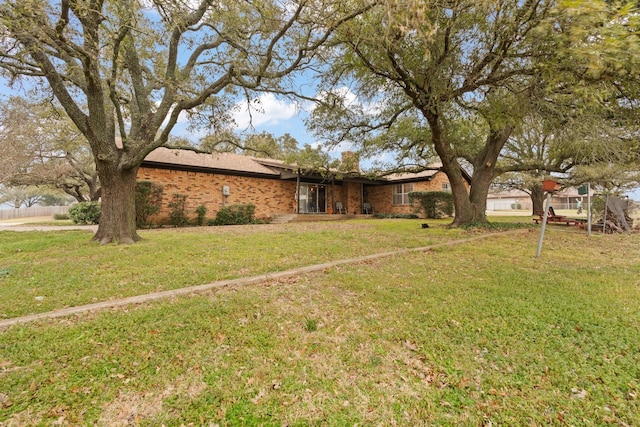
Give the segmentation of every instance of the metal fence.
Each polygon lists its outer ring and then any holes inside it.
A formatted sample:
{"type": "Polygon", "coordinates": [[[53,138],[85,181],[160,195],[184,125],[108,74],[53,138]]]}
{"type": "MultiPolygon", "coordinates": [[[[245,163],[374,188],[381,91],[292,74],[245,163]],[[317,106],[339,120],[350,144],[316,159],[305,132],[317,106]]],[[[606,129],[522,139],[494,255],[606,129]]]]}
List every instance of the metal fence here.
{"type": "Polygon", "coordinates": [[[64,214],[68,212],[70,206],[45,206],[47,207],[38,206],[36,207],[28,207],[14,208],[0,209],[0,220],[6,220],[24,218],[32,217],[49,216],[53,217],[56,214],[64,214]]]}

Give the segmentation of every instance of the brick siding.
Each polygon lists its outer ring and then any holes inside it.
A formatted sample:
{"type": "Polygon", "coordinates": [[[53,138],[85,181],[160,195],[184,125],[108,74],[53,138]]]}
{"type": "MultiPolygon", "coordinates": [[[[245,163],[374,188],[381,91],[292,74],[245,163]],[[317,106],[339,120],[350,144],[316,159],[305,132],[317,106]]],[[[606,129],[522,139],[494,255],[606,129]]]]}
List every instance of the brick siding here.
{"type": "Polygon", "coordinates": [[[143,167],[139,169],[138,180],[146,180],[163,186],[163,195],[161,212],[150,220],[161,225],[168,223],[171,210],[169,206],[173,199],[173,194],[183,194],[189,196],[186,200],[186,214],[188,218],[196,218],[195,209],[202,204],[207,208],[207,218],[215,218],[217,213],[222,207],[236,204],[253,204],[256,208],[255,212],[256,218],[267,219],[278,213],[294,213],[295,204],[296,182],[271,179],[228,175],[143,167]],[[229,186],[229,196],[223,196],[223,186],[229,186]]]}
{"type": "MultiPolygon", "coordinates": [[[[269,220],[276,214],[296,212],[296,182],[276,179],[252,177],[158,168],[143,166],[138,171],[138,180],[146,180],[163,186],[163,199],[160,213],[150,218],[151,222],[158,224],[168,224],[171,211],[169,205],[173,200],[173,194],[183,194],[189,196],[186,200],[186,216],[191,219],[196,217],[195,209],[202,204],[207,208],[207,218],[214,218],[222,207],[237,204],[252,204],[256,207],[255,212],[256,218],[269,220]],[[223,196],[223,186],[229,186],[229,196],[223,196]]],[[[414,213],[411,205],[392,205],[393,184],[375,186],[369,185],[364,188],[364,201],[361,196],[363,192],[361,183],[345,182],[326,185],[327,207],[335,211],[335,202],[341,201],[349,214],[361,214],[362,202],[370,202],[375,213],[414,213]]],[[[442,191],[442,182],[449,182],[445,174],[439,171],[431,181],[414,182],[414,191],[442,191]]]]}
{"type": "MultiPolygon", "coordinates": [[[[410,214],[414,213],[414,207],[411,205],[393,205],[393,188],[397,183],[379,186],[370,186],[366,187],[364,201],[370,203],[375,213],[383,213],[410,214]]],[[[442,183],[449,183],[449,179],[444,172],[439,172],[434,175],[430,181],[422,181],[414,182],[413,191],[443,191],[442,183]]]]}

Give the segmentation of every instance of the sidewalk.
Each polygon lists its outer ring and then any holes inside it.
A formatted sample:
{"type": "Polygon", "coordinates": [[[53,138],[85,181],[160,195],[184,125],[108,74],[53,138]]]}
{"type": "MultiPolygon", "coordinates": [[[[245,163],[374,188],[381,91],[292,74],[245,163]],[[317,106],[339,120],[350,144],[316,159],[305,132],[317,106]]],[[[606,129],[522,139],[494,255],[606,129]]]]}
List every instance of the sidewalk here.
{"type": "Polygon", "coordinates": [[[53,225],[32,225],[37,223],[52,222],[51,216],[46,216],[44,217],[33,217],[5,220],[0,220],[0,231],[49,231],[72,230],[82,230],[96,232],[98,227],[97,225],[65,225],[61,226],[53,225]]]}

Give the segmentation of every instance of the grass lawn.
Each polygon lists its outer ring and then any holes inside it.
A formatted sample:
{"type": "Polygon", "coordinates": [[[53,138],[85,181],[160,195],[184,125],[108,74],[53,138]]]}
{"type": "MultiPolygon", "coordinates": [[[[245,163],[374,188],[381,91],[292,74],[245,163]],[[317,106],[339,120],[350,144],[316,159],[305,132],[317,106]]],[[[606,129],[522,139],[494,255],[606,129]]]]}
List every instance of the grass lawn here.
{"type": "Polygon", "coordinates": [[[140,230],[143,241],[135,245],[102,247],[84,231],[36,232],[2,232],[0,243],[0,318],[8,318],[111,299],[208,283],[219,280],[249,276],[403,248],[420,247],[447,240],[468,237],[468,233],[461,230],[449,230],[445,226],[450,220],[429,221],[433,227],[426,230],[420,229],[421,220],[364,220],[362,221],[288,224],[284,226],[268,225],[151,230],[140,230]]]}
{"type": "MultiPolygon", "coordinates": [[[[0,425],[13,425],[259,425],[274,426],[339,425],[640,425],[640,235],[586,235],[568,227],[550,226],[540,260],[534,258],[539,229],[444,248],[329,269],[321,273],[256,286],[221,289],[198,295],[0,330],[0,425]]],[[[223,275],[248,274],[404,247],[469,236],[469,232],[436,227],[418,231],[419,221],[350,221],[315,229],[282,228],[278,231],[241,231],[206,234],[191,231],[149,232],[141,245],[100,247],[86,242],[88,234],[2,234],[0,293],[22,301],[15,276],[29,276],[20,257],[28,253],[31,265],[52,268],[67,254],[76,261],[65,265],[83,272],[97,293],[97,286],[110,286],[123,262],[129,273],[170,264],[144,279],[157,285],[166,276],[177,286],[219,279],[212,271],[203,275],[205,247],[209,246],[209,263],[223,256],[223,275]],[[224,258],[224,251],[235,252],[235,257],[224,258]],[[103,268],[95,259],[112,263],[103,268]],[[193,249],[182,240],[194,241],[193,249]]],[[[49,291],[62,301],[81,292],[60,270],[47,273],[60,284],[49,291]]],[[[140,280],[131,280],[137,292],[145,289],[140,280]]],[[[3,309],[20,312],[4,301],[3,309]]]]}

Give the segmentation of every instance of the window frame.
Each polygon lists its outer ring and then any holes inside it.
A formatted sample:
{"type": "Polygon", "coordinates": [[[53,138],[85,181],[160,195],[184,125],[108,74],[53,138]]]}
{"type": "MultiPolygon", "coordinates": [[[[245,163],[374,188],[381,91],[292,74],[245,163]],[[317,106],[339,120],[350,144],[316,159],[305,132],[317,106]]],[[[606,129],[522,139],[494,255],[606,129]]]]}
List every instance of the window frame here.
{"type": "Polygon", "coordinates": [[[405,206],[410,205],[408,194],[414,191],[414,183],[402,183],[398,184],[394,184],[392,191],[392,206],[405,206]]]}

